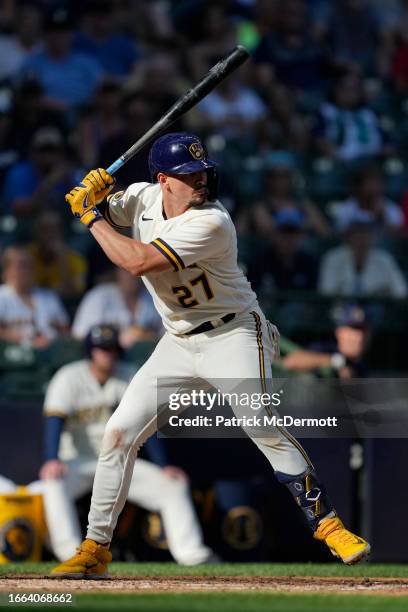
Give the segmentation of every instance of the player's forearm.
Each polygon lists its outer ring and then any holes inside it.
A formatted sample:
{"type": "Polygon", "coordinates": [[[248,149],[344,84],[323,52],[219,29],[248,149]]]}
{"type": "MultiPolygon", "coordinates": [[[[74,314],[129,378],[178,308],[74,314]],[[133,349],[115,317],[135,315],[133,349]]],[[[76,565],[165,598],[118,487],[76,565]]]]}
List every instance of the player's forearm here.
{"type": "Polygon", "coordinates": [[[134,276],[141,276],[147,273],[162,271],[172,266],[168,262],[152,245],[143,243],[137,240],[129,238],[118,233],[104,220],[100,220],[94,223],[90,229],[91,233],[100,245],[107,256],[114,264],[127,270],[134,276]]]}
{"type": "Polygon", "coordinates": [[[100,245],[107,256],[114,264],[127,270],[132,274],[139,277],[142,273],[145,256],[144,249],[145,245],[140,242],[117,233],[105,220],[100,220],[94,223],[90,229],[91,233],[100,245]]]}
{"type": "Polygon", "coordinates": [[[289,370],[304,371],[310,371],[322,367],[326,367],[330,366],[331,355],[326,353],[321,353],[303,350],[296,350],[284,357],[282,360],[283,366],[289,370]]]}
{"type": "Polygon", "coordinates": [[[151,272],[160,272],[174,266],[173,262],[167,253],[163,254],[162,250],[152,244],[148,244],[129,238],[118,233],[103,219],[100,210],[96,207],[103,202],[113,187],[113,178],[104,169],[100,168],[87,174],[79,185],[73,188],[65,197],[71,208],[72,213],[89,229],[107,256],[114,264],[127,270],[134,276],[142,276],[151,272]]]}
{"type": "Polygon", "coordinates": [[[23,338],[22,334],[14,330],[8,328],[6,324],[1,324],[0,327],[0,340],[3,340],[9,342],[18,344],[21,342],[23,338]]]}

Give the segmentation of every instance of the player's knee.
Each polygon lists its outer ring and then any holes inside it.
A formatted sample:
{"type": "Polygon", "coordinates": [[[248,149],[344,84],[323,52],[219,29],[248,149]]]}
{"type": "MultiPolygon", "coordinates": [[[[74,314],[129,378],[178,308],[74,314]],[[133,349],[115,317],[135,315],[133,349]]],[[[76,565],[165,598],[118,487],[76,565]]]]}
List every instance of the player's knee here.
{"type": "Polygon", "coordinates": [[[117,450],[120,451],[124,451],[128,449],[129,444],[126,443],[125,431],[119,428],[115,427],[109,427],[109,424],[105,429],[102,444],[101,451],[101,455],[117,450]]]}
{"type": "Polygon", "coordinates": [[[283,441],[284,445],[286,441],[287,440],[278,434],[275,436],[276,435],[266,438],[254,438],[255,443],[259,446],[271,447],[273,448],[280,447],[283,441]]]}
{"type": "Polygon", "coordinates": [[[166,492],[168,496],[177,497],[181,496],[186,494],[186,492],[189,488],[188,482],[178,479],[172,478],[166,475],[164,485],[166,492]]]}

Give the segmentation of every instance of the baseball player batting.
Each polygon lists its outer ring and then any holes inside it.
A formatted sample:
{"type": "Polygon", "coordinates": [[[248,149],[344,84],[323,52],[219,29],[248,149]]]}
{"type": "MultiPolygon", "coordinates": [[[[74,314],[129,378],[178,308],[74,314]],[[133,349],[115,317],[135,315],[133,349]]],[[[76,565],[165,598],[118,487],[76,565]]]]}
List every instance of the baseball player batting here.
{"type": "MultiPolygon", "coordinates": [[[[106,422],[119,402],[132,376],[129,371],[129,365],[119,361],[120,353],[118,331],[110,325],[96,325],[91,328],[85,340],[88,357],[65,365],[56,372],[48,385],[44,405],[45,425],[45,460],[40,471],[41,482],[30,488],[43,493],[46,521],[52,550],[58,559],[62,560],[73,554],[81,542],[81,532],[74,501],[91,490],[99,452],[106,422]]],[[[201,530],[185,478],[180,478],[177,468],[168,466],[166,470],[143,459],[138,458],[130,482],[128,499],[147,510],[160,513],[170,552],[178,563],[186,565],[195,565],[215,558],[213,551],[204,544],[201,530]]]]}
{"type": "MultiPolygon", "coordinates": [[[[237,244],[235,228],[227,211],[217,198],[217,169],[197,136],[186,133],[167,133],[154,142],[149,153],[149,163],[152,181],[132,184],[125,190],[109,196],[115,181],[104,169],[92,170],[66,197],[73,213],[89,230],[113,263],[142,278],[162,319],[166,331],[152,355],[131,381],[117,409],[107,423],[94,481],[87,536],[76,555],[52,570],[53,577],[102,578],[106,576],[111,558],[109,546],[118,517],[127,496],[138,449],[157,429],[157,393],[158,377],[174,382],[175,389],[201,378],[227,394],[242,381],[250,379],[255,392],[262,393],[271,388],[271,362],[275,351],[276,328],[266,320],[249,283],[237,264],[237,244]],[[122,235],[114,229],[132,227],[133,239],[122,235]]],[[[268,437],[252,439],[269,461],[279,482],[285,484],[303,511],[316,539],[321,540],[346,564],[356,563],[370,552],[369,544],[346,529],[338,516],[304,448],[283,428],[272,428],[268,437]]]]}

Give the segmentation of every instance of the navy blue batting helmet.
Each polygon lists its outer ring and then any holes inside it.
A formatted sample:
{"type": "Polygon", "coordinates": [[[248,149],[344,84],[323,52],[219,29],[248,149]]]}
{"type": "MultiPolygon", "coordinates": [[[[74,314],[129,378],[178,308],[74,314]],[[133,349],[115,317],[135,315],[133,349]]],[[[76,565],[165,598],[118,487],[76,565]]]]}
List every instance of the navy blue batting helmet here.
{"type": "Polygon", "coordinates": [[[108,350],[117,350],[120,355],[121,349],[119,341],[119,334],[118,329],[114,326],[105,324],[103,325],[95,325],[91,327],[85,339],[85,347],[87,355],[90,356],[92,348],[100,348],[108,350]]]}
{"type": "Polygon", "coordinates": [[[215,168],[217,164],[213,161],[208,159],[207,151],[199,138],[195,135],[183,132],[178,133],[169,133],[162,136],[155,141],[150,149],[149,158],[149,167],[152,178],[152,180],[156,180],[157,175],[160,171],[166,174],[188,174],[203,170],[215,168]]]}
{"type": "Polygon", "coordinates": [[[366,329],[369,325],[369,318],[367,313],[363,307],[357,303],[351,303],[347,304],[340,304],[335,307],[333,311],[333,317],[336,327],[346,326],[347,327],[352,327],[358,329],[366,329]]]}

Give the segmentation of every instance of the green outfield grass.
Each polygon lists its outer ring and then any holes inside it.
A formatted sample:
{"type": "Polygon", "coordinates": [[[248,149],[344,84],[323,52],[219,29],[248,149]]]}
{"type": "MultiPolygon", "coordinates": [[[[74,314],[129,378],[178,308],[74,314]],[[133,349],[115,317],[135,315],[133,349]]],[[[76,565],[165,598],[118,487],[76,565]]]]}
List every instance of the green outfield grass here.
{"type": "MultiPolygon", "coordinates": [[[[292,576],[304,576],[333,577],[337,576],[346,577],[350,576],[359,577],[385,577],[408,578],[408,564],[376,564],[364,563],[350,567],[336,562],[326,564],[290,563],[233,563],[213,564],[191,567],[181,566],[174,563],[145,563],[113,563],[109,566],[110,574],[115,575],[156,576],[292,576]]],[[[45,575],[56,563],[25,563],[23,564],[14,564],[0,565],[0,575],[18,573],[45,575]]]]}
{"type": "MultiPolygon", "coordinates": [[[[137,594],[87,593],[75,594],[75,604],[68,607],[74,612],[89,610],[113,611],[132,610],[139,612],[311,612],[393,612],[405,612],[408,608],[408,596],[391,596],[385,595],[344,593],[292,594],[263,592],[258,587],[253,591],[229,593],[225,592],[173,593],[144,593],[137,594]]],[[[192,568],[179,566],[173,563],[112,563],[111,568],[111,575],[158,576],[260,576],[362,577],[383,577],[408,578],[408,565],[365,564],[349,567],[338,564],[220,564],[206,565],[192,568]]],[[[46,575],[53,563],[33,563],[31,564],[14,564],[0,566],[0,581],[2,575],[31,574],[46,575]]],[[[18,609],[33,610],[36,606],[25,607],[18,605],[18,609]]]]}
{"type": "Polygon", "coordinates": [[[406,612],[408,599],[363,595],[359,596],[349,595],[306,595],[249,593],[207,593],[190,594],[168,594],[100,596],[81,596],[76,599],[77,603],[72,609],[76,612],[90,610],[115,610],[119,612],[123,610],[134,610],[139,612],[312,612],[406,612]]]}
{"type": "MultiPolygon", "coordinates": [[[[112,611],[119,612],[131,610],[139,612],[296,612],[407,612],[408,599],[404,597],[393,597],[366,595],[341,595],[323,594],[319,595],[247,593],[190,593],[184,594],[99,595],[76,595],[73,606],[57,606],[47,605],[46,609],[64,608],[76,612],[91,610],[112,611]]],[[[12,607],[27,611],[35,609],[35,604],[29,607],[19,605],[12,607]]]]}

